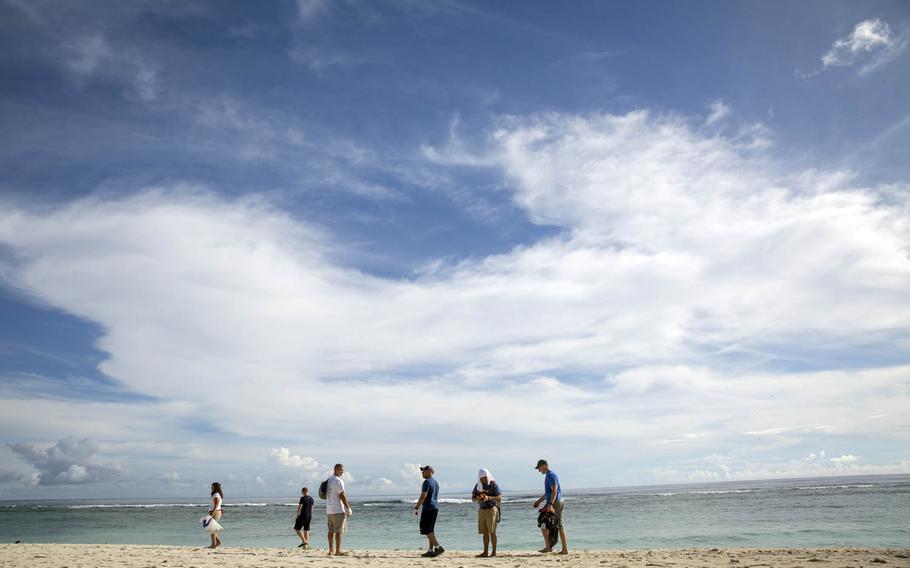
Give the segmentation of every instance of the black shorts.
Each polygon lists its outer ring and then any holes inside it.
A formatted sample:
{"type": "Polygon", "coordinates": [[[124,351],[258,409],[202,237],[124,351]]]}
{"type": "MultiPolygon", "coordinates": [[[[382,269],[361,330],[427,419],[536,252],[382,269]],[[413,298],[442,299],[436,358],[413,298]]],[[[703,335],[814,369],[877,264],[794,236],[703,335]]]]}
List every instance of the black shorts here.
{"type": "Polygon", "coordinates": [[[294,530],[300,530],[309,531],[312,517],[308,516],[301,515],[296,518],[294,526],[294,530]]]}
{"type": "Polygon", "coordinates": [[[428,535],[434,532],[436,522],[438,513],[438,509],[424,508],[423,507],[420,518],[420,535],[428,535]]]}

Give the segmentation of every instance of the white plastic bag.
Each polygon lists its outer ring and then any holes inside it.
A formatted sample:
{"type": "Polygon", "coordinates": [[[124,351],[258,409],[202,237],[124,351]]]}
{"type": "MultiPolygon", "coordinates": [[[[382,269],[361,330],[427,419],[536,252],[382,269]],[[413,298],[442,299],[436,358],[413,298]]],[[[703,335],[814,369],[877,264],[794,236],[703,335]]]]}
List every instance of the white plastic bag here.
{"type": "Polygon", "coordinates": [[[206,515],[200,519],[202,526],[203,530],[212,533],[224,530],[222,526],[210,515],[206,515]]]}

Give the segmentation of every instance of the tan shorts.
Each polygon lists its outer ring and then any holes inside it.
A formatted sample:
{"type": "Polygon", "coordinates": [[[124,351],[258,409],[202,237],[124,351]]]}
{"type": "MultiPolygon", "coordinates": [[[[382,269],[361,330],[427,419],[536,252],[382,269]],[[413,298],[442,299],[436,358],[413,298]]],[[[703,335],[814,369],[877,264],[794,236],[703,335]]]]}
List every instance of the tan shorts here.
{"type": "Polygon", "coordinates": [[[556,518],[561,522],[563,513],[564,505],[564,500],[561,499],[556,501],[554,506],[556,518]]]}
{"type": "Polygon", "coordinates": [[[340,513],[336,514],[327,514],[328,530],[329,533],[341,534],[345,534],[346,530],[346,522],[347,518],[345,513],[340,513]]]}
{"type": "Polygon", "coordinates": [[[495,534],[497,526],[497,516],[498,511],[497,507],[491,507],[493,508],[478,509],[478,534],[495,534]]]}

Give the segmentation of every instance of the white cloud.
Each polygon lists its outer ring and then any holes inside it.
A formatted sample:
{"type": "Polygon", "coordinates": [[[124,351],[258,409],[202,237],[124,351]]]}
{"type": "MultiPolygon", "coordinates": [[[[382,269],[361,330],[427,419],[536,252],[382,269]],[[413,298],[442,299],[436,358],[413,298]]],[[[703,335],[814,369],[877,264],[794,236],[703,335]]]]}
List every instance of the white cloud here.
{"type": "MultiPolygon", "coordinates": [[[[821,58],[823,69],[835,67],[850,67],[859,66],[858,74],[865,75],[894,60],[907,47],[908,37],[907,33],[896,35],[888,24],[878,19],[871,19],[860,22],[856,25],[850,35],[837,39],[831,47],[821,58]]],[[[807,75],[811,76],[817,73],[807,75]]]]}
{"type": "Polygon", "coordinates": [[[832,458],[829,461],[839,465],[847,464],[857,462],[860,458],[851,454],[845,454],[838,457],[832,458]]]}
{"type": "Polygon", "coordinates": [[[90,438],[78,440],[68,436],[45,450],[29,444],[16,443],[7,445],[15,454],[38,470],[37,481],[39,485],[73,484],[108,481],[114,479],[118,472],[116,468],[105,465],[90,463],[100,451],[98,443],[90,438]]]}
{"type": "Polygon", "coordinates": [[[731,107],[721,100],[717,100],[712,102],[709,106],[711,112],[710,113],[706,120],[706,125],[712,125],[726,118],[731,113],[731,107]]]}
{"type": "MultiPolygon", "coordinates": [[[[785,444],[814,443],[818,436],[874,436],[900,443],[908,435],[900,419],[909,397],[906,367],[835,371],[809,373],[745,370],[728,362],[735,358],[759,367],[768,359],[792,357],[792,348],[847,351],[910,325],[907,203],[880,200],[876,188],[857,185],[854,177],[827,172],[793,172],[757,150],[750,135],[717,136],[688,119],[639,111],[623,115],[547,115],[505,118],[483,148],[484,164],[502,168],[511,183],[515,202],[535,222],[563,229],[555,236],[480,259],[444,262],[410,279],[379,278],[349,267],[343,243],[257,199],[231,200],[191,187],[156,189],[122,199],[85,199],[51,210],[0,208],[0,241],[14,253],[1,269],[9,284],[50,305],[98,323],[104,331],[98,346],[110,356],[99,368],[131,390],[163,399],[165,423],[203,411],[215,428],[237,438],[274,436],[274,432],[332,432],[307,444],[307,453],[328,463],[354,455],[396,465],[424,455],[432,464],[441,444],[452,472],[484,457],[472,442],[480,436],[509,436],[503,459],[535,455],[542,439],[559,438],[562,451],[589,447],[592,439],[639,452],[703,451],[740,445],[767,453],[785,444]],[[458,435],[437,444],[413,442],[413,424],[458,435]],[[299,408],[315,392],[323,402],[299,408]],[[560,421],[540,420],[556,410],[560,421]]],[[[278,446],[271,452],[276,464],[305,469],[317,461],[278,446]]],[[[212,123],[229,129],[231,113],[214,113],[212,123]]],[[[363,479],[396,479],[393,465],[388,473],[363,479]]],[[[123,424],[138,419],[111,411],[123,424]]],[[[469,144],[460,143],[456,152],[471,155],[469,144]]],[[[87,428],[106,428],[81,417],[87,428]]]]}
{"type": "Polygon", "coordinates": [[[101,79],[125,84],[124,94],[127,98],[147,102],[154,101],[162,91],[158,68],[136,49],[120,45],[111,45],[108,39],[100,32],[84,35],[76,36],[63,42],[61,48],[64,56],[63,65],[76,77],[79,82],[84,84],[96,79],[101,79]]]}
{"type": "Polygon", "coordinates": [[[732,467],[723,462],[729,457],[714,454],[670,467],[659,467],[650,472],[656,482],[678,482],[682,481],[697,482],[797,478],[808,478],[849,475],[893,475],[910,473],[910,459],[906,458],[879,464],[859,464],[858,459],[850,459],[830,465],[813,460],[779,461],[775,463],[764,463],[736,458],[740,463],[732,467]]]}
{"type": "Polygon", "coordinates": [[[877,19],[862,21],[857,25],[849,36],[836,40],[829,51],[822,56],[822,62],[825,67],[838,66],[853,66],[859,57],[873,51],[893,44],[893,35],[888,24],[877,19]]]}
{"type": "Polygon", "coordinates": [[[269,457],[281,465],[286,467],[302,469],[309,472],[314,472],[320,468],[319,463],[313,458],[308,456],[292,455],[289,449],[283,447],[281,448],[275,448],[271,450],[269,457]]]}

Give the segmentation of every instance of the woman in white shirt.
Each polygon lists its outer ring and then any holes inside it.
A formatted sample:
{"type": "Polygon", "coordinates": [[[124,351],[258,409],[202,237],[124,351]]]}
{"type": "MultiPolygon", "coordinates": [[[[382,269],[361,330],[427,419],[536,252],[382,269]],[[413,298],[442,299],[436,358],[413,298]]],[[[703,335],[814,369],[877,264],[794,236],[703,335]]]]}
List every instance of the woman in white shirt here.
{"type": "Polygon", "coordinates": [[[218,535],[218,531],[223,530],[218,522],[222,518],[223,512],[223,491],[219,482],[213,482],[211,486],[211,504],[209,512],[213,520],[212,526],[209,530],[211,538],[211,544],[210,548],[216,548],[222,544],[221,540],[218,535]]]}

